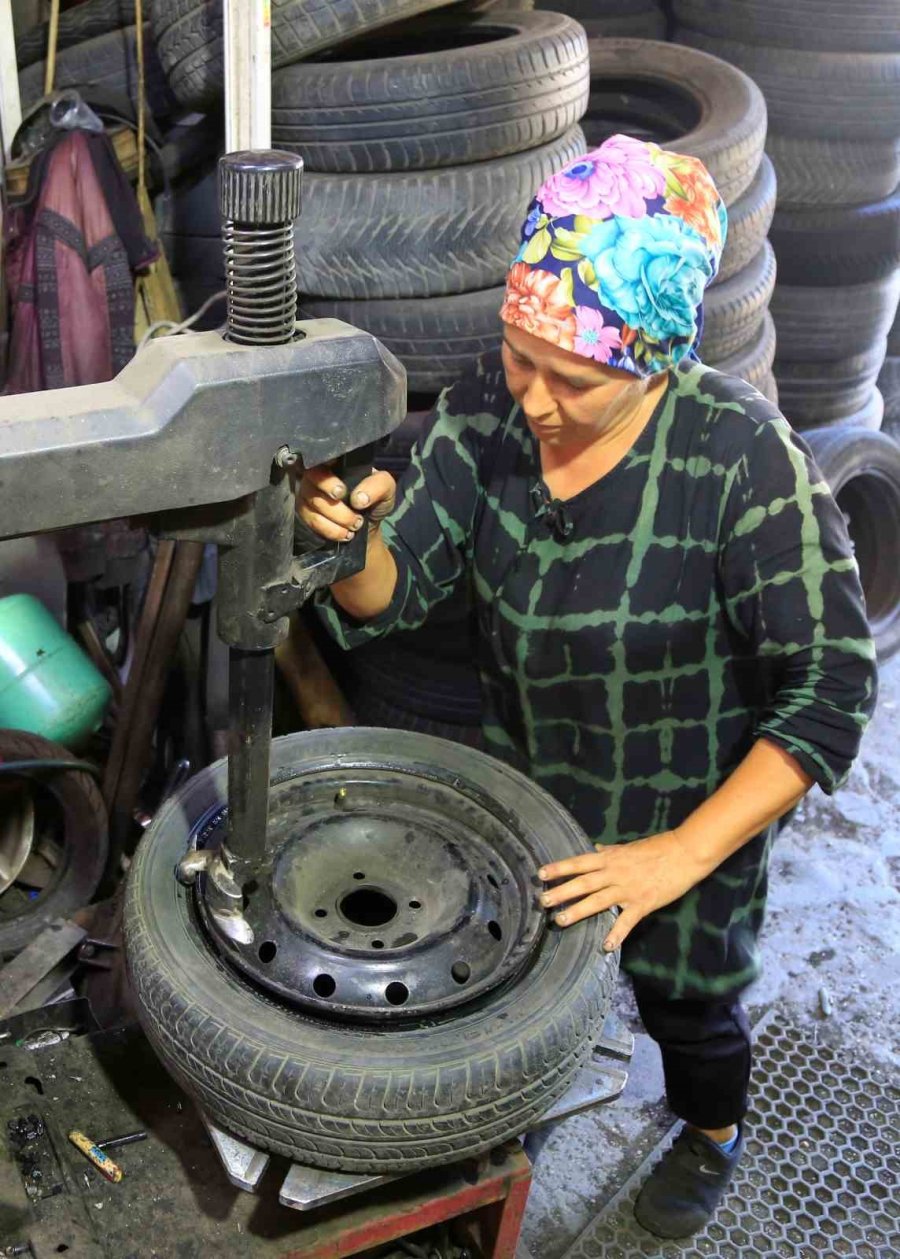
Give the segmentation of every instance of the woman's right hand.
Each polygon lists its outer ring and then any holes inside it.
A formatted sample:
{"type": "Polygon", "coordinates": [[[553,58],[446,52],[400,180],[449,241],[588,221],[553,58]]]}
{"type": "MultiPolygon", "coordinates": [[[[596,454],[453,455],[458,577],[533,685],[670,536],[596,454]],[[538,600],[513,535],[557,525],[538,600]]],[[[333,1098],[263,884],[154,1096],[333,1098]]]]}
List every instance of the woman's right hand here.
{"type": "Polygon", "coordinates": [[[394,478],[387,472],[376,470],[356,486],[348,504],[346,486],[330,465],[322,465],[304,470],[299,480],[296,493],[297,513],[306,525],[327,540],[341,542],[351,540],[367,521],[370,532],[377,529],[382,519],[392,511],[395,503],[396,485],[394,478]]]}

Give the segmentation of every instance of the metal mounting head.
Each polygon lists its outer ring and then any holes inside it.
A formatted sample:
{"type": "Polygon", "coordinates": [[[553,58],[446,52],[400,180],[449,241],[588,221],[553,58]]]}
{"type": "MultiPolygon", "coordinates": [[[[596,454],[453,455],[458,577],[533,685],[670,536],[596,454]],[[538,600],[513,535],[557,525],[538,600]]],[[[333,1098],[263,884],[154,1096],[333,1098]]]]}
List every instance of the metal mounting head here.
{"type": "Polygon", "coordinates": [[[251,150],[226,154],[219,161],[219,204],[223,219],[237,223],[260,226],[292,223],[301,213],[301,187],[303,160],[297,155],[276,150],[251,150]]]}

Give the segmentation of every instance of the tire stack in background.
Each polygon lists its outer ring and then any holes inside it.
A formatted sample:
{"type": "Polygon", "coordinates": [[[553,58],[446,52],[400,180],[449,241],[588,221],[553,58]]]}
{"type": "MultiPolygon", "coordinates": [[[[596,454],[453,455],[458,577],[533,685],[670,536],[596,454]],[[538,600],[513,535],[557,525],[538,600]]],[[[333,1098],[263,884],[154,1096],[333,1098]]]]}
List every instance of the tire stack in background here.
{"type": "Polygon", "coordinates": [[[668,21],[661,0],[542,0],[535,7],[566,14],[578,20],[590,38],[615,38],[646,39],[659,41],[667,38],[668,21]]]}
{"type": "MultiPolygon", "coordinates": [[[[59,18],[54,79],[55,90],[73,86],[100,94],[100,99],[111,106],[122,104],[126,111],[137,108],[138,78],[134,0],[86,0],[81,5],[63,12],[59,18]]],[[[15,41],[23,115],[43,96],[45,77],[45,56],[48,38],[48,23],[21,32],[15,41]]],[[[156,123],[163,125],[178,113],[178,104],[170,89],[156,51],[149,22],[144,22],[145,90],[148,108],[156,123]]]]}
{"type": "MultiPolygon", "coordinates": [[[[335,317],[374,333],[406,366],[412,413],[377,463],[401,475],[428,409],[439,391],[458,377],[475,356],[499,344],[505,275],[518,246],[522,218],[537,185],[585,147],[577,124],[587,105],[589,79],[587,38],[576,20],[556,13],[468,5],[422,14],[276,69],[273,74],[273,145],[304,157],[304,206],[295,231],[301,317],[335,317]]],[[[463,590],[435,610],[422,631],[394,634],[346,655],[319,644],[361,723],[409,729],[479,743],[481,701],[468,596],[463,590]]],[[[223,285],[214,168],[190,186],[177,191],[164,236],[175,273],[192,310],[223,285]]],[[[214,86],[179,69],[171,83],[183,99],[206,105],[214,86]]]]}
{"type": "Polygon", "coordinates": [[[879,375],[877,384],[884,401],[884,417],[881,429],[900,444],[900,313],[897,314],[887,338],[887,352],[879,375]]]}
{"type": "MultiPolygon", "coordinates": [[[[399,357],[407,370],[412,413],[379,458],[379,466],[401,476],[434,396],[462,373],[475,356],[499,344],[505,275],[517,247],[522,218],[536,187],[555,169],[585,149],[577,124],[588,103],[587,40],[577,23],[561,14],[503,10],[477,15],[446,10],[384,34],[319,64],[299,63],[273,79],[273,143],[301,153],[307,168],[306,211],[298,226],[298,277],[302,316],[339,318],[372,332],[399,357]]],[[[476,668],[476,634],[467,591],[462,588],[433,611],[423,629],[390,636],[330,661],[361,723],[409,729],[480,746],[481,693],[476,668]]]]}
{"type": "Polygon", "coordinates": [[[775,352],[775,332],[768,308],[775,283],[775,257],[766,237],[775,207],[776,188],[773,167],[763,151],[766,134],[766,108],[760,90],[745,74],[718,59],[692,49],[651,40],[602,38],[590,40],[591,90],[589,105],[581,126],[591,149],[618,131],[653,140],[670,149],[700,158],[707,165],[728,208],[729,228],[721,268],[704,301],[704,327],[700,350],[704,362],[747,380],[773,400],[777,397],[771,370],[775,352]]]}
{"type": "Polygon", "coordinates": [[[298,225],[298,281],[303,315],[339,317],[378,336],[405,363],[412,395],[434,394],[458,377],[468,361],[499,341],[499,314],[506,272],[517,247],[522,218],[535,188],[559,166],[585,149],[577,124],[587,106],[588,60],[586,38],[576,21],[555,13],[491,11],[482,16],[448,9],[364,40],[319,62],[300,62],[273,76],[273,143],[302,155],[307,170],[304,214],[298,225]]]}
{"type": "Polygon", "coordinates": [[[898,403],[893,364],[884,365],[888,342],[900,292],[900,8],[894,0],[795,0],[778,7],[766,0],[671,0],[675,40],[727,60],[749,74],[764,92],[769,114],[768,152],[778,177],[778,204],[771,231],[779,270],[772,305],[778,344],[775,370],[782,413],[807,439],[846,516],[858,560],[879,656],[883,660],[900,648],[900,450],[880,429],[885,405],[876,383],[894,384],[894,414],[898,403]]]}
{"type": "MultiPolygon", "coordinates": [[[[376,32],[273,72],[273,144],[304,156],[304,210],[296,228],[298,281],[304,317],[339,317],[378,336],[405,363],[413,407],[423,407],[477,355],[499,341],[498,316],[506,271],[517,246],[522,217],[535,188],[553,171],[585,149],[577,123],[587,105],[588,67],[586,37],[577,22],[559,14],[493,10],[483,15],[454,7],[376,32]]],[[[178,189],[164,235],[174,271],[192,308],[221,286],[222,270],[214,168],[190,188],[178,189]]]]}

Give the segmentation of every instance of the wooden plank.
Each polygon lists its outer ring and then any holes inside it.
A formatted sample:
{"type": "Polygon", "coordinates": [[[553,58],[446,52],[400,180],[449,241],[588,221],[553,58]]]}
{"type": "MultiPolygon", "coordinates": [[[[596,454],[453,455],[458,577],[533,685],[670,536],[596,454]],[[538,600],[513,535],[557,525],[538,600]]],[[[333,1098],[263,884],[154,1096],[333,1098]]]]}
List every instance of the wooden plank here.
{"type": "Polygon", "coordinates": [[[224,31],[226,152],[271,148],[271,0],[224,0],[224,31]]]}
{"type": "Polygon", "coordinates": [[[12,142],[22,118],[18,78],[12,10],[12,0],[0,0],[0,132],[2,139],[4,164],[9,160],[12,142]]]}

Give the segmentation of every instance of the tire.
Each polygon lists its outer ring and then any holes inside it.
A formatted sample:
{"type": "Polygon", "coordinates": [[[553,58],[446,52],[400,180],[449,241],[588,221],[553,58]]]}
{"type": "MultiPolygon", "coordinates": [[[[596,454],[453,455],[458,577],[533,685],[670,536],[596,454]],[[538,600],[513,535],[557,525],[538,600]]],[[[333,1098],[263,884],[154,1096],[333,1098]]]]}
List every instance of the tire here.
{"type": "Polygon", "coordinates": [[[302,154],[308,171],[347,173],[399,171],[469,164],[535,148],[556,139],[576,124],[587,107],[589,87],[588,50],[584,33],[575,20],[551,13],[506,14],[466,20],[447,11],[427,27],[427,38],[414,29],[404,37],[389,31],[352,46],[352,60],[341,60],[336,54],[318,64],[306,61],[274,72],[272,83],[272,124],[274,146],[302,154]]]}
{"type": "Polygon", "coordinates": [[[766,133],[766,108],[761,92],[743,72],[699,52],[673,45],[632,39],[590,40],[591,76],[591,99],[582,126],[591,149],[619,130],[658,141],[666,148],[700,158],[708,168],[725,203],[730,206],[748,189],[760,165],[766,133]]]}
{"type": "MultiPolygon", "coordinates": [[[[368,701],[372,699],[410,716],[441,724],[480,729],[482,699],[478,675],[473,665],[471,651],[467,659],[444,658],[436,642],[437,632],[429,632],[412,631],[404,642],[393,635],[393,642],[378,644],[379,650],[360,648],[350,662],[351,700],[361,723],[368,724],[370,719],[368,701]]],[[[467,643],[470,638],[466,607],[459,607],[457,612],[461,619],[441,623],[445,636],[453,635],[458,642],[467,643]]]]}
{"type": "Polygon", "coordinates": [[[885,358],[877,379],[877,386],[884,399],[885,407],[885,423],[893,424],[900,414],[900,357],[890,356],[885,358]]]}
{"type": "MultiPolygon", "coordinates": [[[[159,54],[173,92],[181,103],[196,108],[203,108],[217,102],[222,96],[224,59],[221,0],[152,0],[151,13],[159,54]]],[[[275,69],[349,40],[379,27],[441,6],[447,0],[367,0],[364,5],[355,0],[274,0],[272,7],[272,65],[275,69]]]]}
{"type": "Polygon", "coordinates": [[[462,724],[425,717],[409,709],[398,706],[383,696],[361,688],[358,692],[348,688],[353,708],[361,724],[437,737],[480,750],[484,750],[484,737],[480,724],[462,724]]]}
{"type": "Polygon", "coordinates": [[[772,369],[776,351],[776,338],[775,325],[767,310],[763,315],[758,328],[750,341],[735,353],[719,361],[709,363],[722,373],[742,379],[768,396],[771,391],[771,383],[772,369]]]}
{"type": "MultiPolygon", "coordinates": [[[[226,797],[227,763],[221,761],[195,777],[162,808],[138,848],[129,877],[124,914],[128,962],[139,1015],[146,1034],[171,1073],[192,1094],[205,1114],[234,1135],[303,1163],[346,1171],[409,1171],[472,1156],[526,1130],[563,1093],[588,1054],[610,1003],[617,967],[615,956],[604,956],[601,943],[614,918],[610,912],[565,931],[550,928],[528,970],[467,1006],[424,1021],[370,1026],[312,1016],[260,995],[214,954],[194,918],[191,892],[175,882],[172,868],[188,848],[189,828],[223,807],[226,797]]],[[[413,734],[348,728],[291,735],[272,743],[272,816],[284,808],[299,774],[380,759],[456,777],[456,789],[480,791],[526,825],[530,845],[550,859],[589,849],[585,836],[552,798],[521,775],[471,749],[413,734]]]]}
{"type": "Polygon", "coordinates": [[[764,154],[757,172],[749,188],[728,210],[728,229],[720,268],[713,284],[720,284],[734,276],[751,262],[763,246],[775,211],[777,187],[774,169],[771,162],[764,154]]]}
{"type": "Polygon", "coordinates": [[[789,4],[774,6],[770,0],[741,0],[737,4],[730,0],[672,0],[673,15],[680,24],[714,36],[736,39],[750,44],[805,50],[875,52],[900,51],[900,25],[896,0],[792,0],[789,4]]]}
{"type": "Polygon", "coordinates": [[[795,205],[804,207],[860,204],[891,196],[900,182],[900,139],[851,141],[825,138],[797,139],[770,133],[765,144],[777,174],[779,206],[786,207],[795,205]]]}
{"type": "Polygon", "coordinates": [[[810,421],[795,416],[787,404],[783,408],[785,417],[798,432],[806,432],[813,428],[848,428],[876,432],[881,429],[884,415],[884,401],[878,389],[873,386],[863,404],[854,410],[846,412],[829,421],[820,421],[818,417],[810,421]]]}
{"type": "Polygon", "coordinates": [[[303,318],[337,318],[371,333],[399,358],[407,372],[408,389],[413,393],[436,393],[456,380],[475,357],[499,345],[502,333],[499,315],[505,292],[503,286],[475,292],[443,297],[374,301],[329,301],[301,300],[300,313],[303,318]]]}
{"type": "Polygon", "coordinates": [[[895,561],[900,549],[900,447],[885,434],[844,427],[808,430],[803,435],[839,506],[845,514],[866,598],[867,610],[879,661],[883,664],[900,650],[900,568],[895,561]]]}
{"type": "Polygon", "coordinates": [[[645,40],[665,41],[667,37],[668,25],[664,12],[655,7],[649,6],[644,10],[632,15],[620,13],[611,14],[604,17],[579,19],[590,39],[611,38],[639,38],[645,40]]]}
{"type": "Polygon", "coordinates": [[[778,262],[779,282],[804,286],[854,284],[889,276],[900,264],[900,192],[895,191],[889,198],[858,206],[779,209],[775,214],[770,237],[778,262]]]}
{"type": "Polygon", "coordinates": [[[769,371],[758,387],[761,394],[776,407],[780,406],[780,399],[776,380],[773,373],[769,371]]]}
{"type": "Polygon", "coordinates": [[[535,191],[546,178],[585,150],[583,134],[575,127],[556,141],[526,153],[476,164],[442,170],[381,175],[308,175],[305,181],[306,207],[297,233],[297,284],[302,295],[329,298],[397,298],[442,296],[501,286],[519,244],[521,224],[535,191]]]}
{"type": "Polygon", "coordinates": [[[715,38],[679,26],[674,34],[677,42],[698,48],[742,68],[760,87],[767,103],[770,129],[778,133],[801,138],[878,139],[891,140],[900,135],[900,53],[809,52],[756,46],[729,39],[715,38]]]}
{"type": "Polygon", "coordinates": [[[796,420],[808,424],[825,424],[852,414],[868,404],[885,356],[886,340],[882,338],[861,354],[828,362],[775,362],[775,373],[785,411],[792,423],[796,420]]]}
{"type": "Polygon", "coordinates": [[[704,361],[715,364],[727,359],[749,344],[757,333],[775,288],[776,269],[774,253],[767,241],[749,265],[730,279],[707,290],[704,301],[704,327],[699,349],[704,361]]]}
{"type": "MultiPolygon", "coordinates": [[[[302,305],[308,309],[308,299],[390,299],[446,296],[493,288],[504,284],[509,265],[518,248],[522,221],[537,187],[566,162],[584,152],[584,138],[577,127],[559,139],[534,151],[492,161],[434,171],[363,175],[308,174],[304,181],[305,206],[296,231],[297,276],[302,305]]],[[[215,171],[179,193],[159,229],[174,272],[217,281],[224,275],[215,171]]]]}
{"type": "MultiPolygon", "coordinates": [[[[534,10],[535,6],[534,0],[468,0],[468,2],[460,4],[459,8],[469,12],[483,13],[496,9],[501,9],[507,12],[529,12],[534,10]]],[[[555,11],[561,11],[557,6],[555,11]]]]}
{"type": "Polygon", "coordinates": [[[900,356],[900,308],[895,316],[894,320],[888,333],[887,342],[887,353],[888,357],[900,356]]]}
{"type": "Polygon", "coordinates": [[[658,0],[553,0],[554,10],[574,18],[583,24],[590,21],[605,22],[618,19],[624,22],[635,23],[661,12],[661,5],[658,0]]]}
{"type": "MultiPolygon", "coordinates": [[[[57,33],[57,56],[64,49],[112,31],[133,25],[135,21],[135,11],[134,0],[86,0],[60,14],[57,33]]],[[[20,69],[45,58],[48,39],[49,24],[45,22],[28,30],[16,40],[16,57],[20,69]]]]}
{"type": "MultiPolygon", "coordinates": [[[[89,89],[125,95],[136,107],[137,101],[138,81],[134,26],[111,32],[65,49],[57,58],[55,88],[77,87],[90,95],[89,89]]],[[[168,117],[175,110],[175,102],[169,90],[147,25],[145,29],[145,85],[148,108],[156,120],[168,117]]],[[[43,60],[27,67],[18,77],[23,109],[43,97],[45,68],[43,60]]]]}
{"type": "MultiPolygon", "coordinates": [[[[5,906],[0,918],[0,956],[10,956],[23,948],[53,921],[87,905],[96,891],[105,868],[108,850],[107,817],[105,806],[94,779],[85,772],[43,773],[29,780],[39,784],[34,796],[52,819],[54,833],[61,836],[58,864],[43,892],[33,900],[24,900],[21,912],[12,914],[5,906]]],[[[68,749],[30,732],[0,729],[0,761],[72,759],[68,749]]],[[[2,896],[10,897],[18,890],[13,885],[2,896]]]]}
{"type": "Polygon", "coordinates": [[[887,335],[896,312],[900,287],[900,273],[892,276],[862,284],[827,288],[778,284],[772,297],[771,310],[778,332],[778,357],[785,362],[828,362],[862,354],[887,335]]]}

